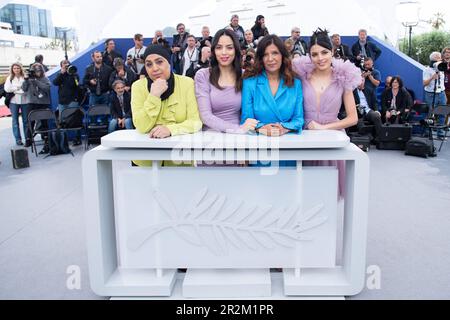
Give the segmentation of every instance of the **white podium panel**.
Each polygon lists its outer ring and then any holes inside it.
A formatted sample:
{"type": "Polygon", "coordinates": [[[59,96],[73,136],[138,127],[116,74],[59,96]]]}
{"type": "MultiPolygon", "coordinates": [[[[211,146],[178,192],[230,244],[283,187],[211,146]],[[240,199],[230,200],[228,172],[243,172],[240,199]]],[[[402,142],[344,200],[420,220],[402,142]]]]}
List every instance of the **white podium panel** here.
{"type": "Polygon", "coordinates": [[[124,168],[116,173],[114,198],[116,202],[116,228],[119,241],[119,261],[122,268],[299,268],[331,268],[335,266],[336,249],[337,169],[327,167],[305,168],[301,171],[294,168],[280,168],[277,174],[269,176],[261,175],[259,168],[239,167],[211,168],[178,168],[168,167],[157,170],[142,168],[124,168]],[[302,188],[301,183],[308,187],[302,188]]]}
{"type": "Polygon", "coordinates": [[[348,137],[340,131],[306,131],[300,135],[287,135],[279,138],[215,133],[202,133],[157,140],[127,129],[101,138],[104,145],[87,152],[83,159],[83,169],[86,227],[91,287],[97,295],[119,297],[172,297],[174,287],[180,288],[180,280],[184,298],[262,298],[280,298],[292,296],[338,296],[355,295],[362,290],[365,280],[366,241],[369,185],[369,163],[367,155],[348,141],[348,137]],[[303,162],[316,160],[345,161],[345,181],[343,235],[341,265],[335,265],[336,254],[338,173],[335,167],[302,167],[303,162]],[[172,160],[180,154],[185,161],[202,161],[217,160],[244,163],[251,161],[294,161],[298,168],[284,167],[273,169],[244,166],[240,167],[159,167],[160,161],[172,160]],[[273,278],[269,268],[283,268],[283,296],[274,296],[273,278]],[[131,160],[153,160],[153,168],[131,167],[131,160]],[[177,276],[177,268],[188,268],[183,281],[177,276]]]}

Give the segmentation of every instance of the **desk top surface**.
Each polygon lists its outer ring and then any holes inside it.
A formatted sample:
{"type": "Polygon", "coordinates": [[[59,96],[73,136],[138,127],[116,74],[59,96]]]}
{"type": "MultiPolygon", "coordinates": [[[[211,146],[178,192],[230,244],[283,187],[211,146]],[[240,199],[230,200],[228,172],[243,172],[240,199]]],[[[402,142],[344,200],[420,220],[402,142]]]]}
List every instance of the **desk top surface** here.
{"type": "Polygon", "coordinates": [[[300,134],[288,134],[281,137],[267,137],[263,135],[251,134],[227,134],[218,132],[210,131],[171,137],[164,139],[153,139],[149,138],[148,134],[141,134],[134,130],[119,130],[105,136],[101,140],[102,146],[113,148],[163,149],[264,149],[268,148],[273,149],[316,149],[339,148],[345,147],[350,143],[349,138],[344,132],[335,130],[306,130],[300,134]]]}

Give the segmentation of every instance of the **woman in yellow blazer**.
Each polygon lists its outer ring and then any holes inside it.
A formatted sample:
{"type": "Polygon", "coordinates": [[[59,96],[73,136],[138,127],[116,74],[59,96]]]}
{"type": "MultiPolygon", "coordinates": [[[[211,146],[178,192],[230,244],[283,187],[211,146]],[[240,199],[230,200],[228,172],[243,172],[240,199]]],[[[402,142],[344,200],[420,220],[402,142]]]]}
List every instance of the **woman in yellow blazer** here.
{"type": "Polygon", "coordinates": [[[133,122],[138,131],[142,133],[149,133],[150,138],[164,138],[176,135],[194,133],[202,129],[202,123],[199,115],[194,86],[194,81],[190,78],[176,75],[171,72],[169,62],[170,58],[169,53],[164,47],[157,45],[151,45],[146,50],[144,54],[146,77],[135,82],[132,86],[132,97],[131,102],[133,118],[133,122]]]}
{"type": "MultiPolygon", "coordinates": [[[[145,134],[149,134],[149,138],[155,138],[160,139],[177,135],[194,133],[201,130],[202,124],[199,114],[194,85],[194,81],[190,78],[178,75],[171,72],[169,63],[170,59],[169,52],[164,47],[157,45],[150,45],[146,50],[144,54],[146,77],[139,80],[133,83],[131,93],[131,102],[133,122],[138,131],[145,134]]],[[[150,162],[135,161],[140,165],[149,165],[150,162]]]]}

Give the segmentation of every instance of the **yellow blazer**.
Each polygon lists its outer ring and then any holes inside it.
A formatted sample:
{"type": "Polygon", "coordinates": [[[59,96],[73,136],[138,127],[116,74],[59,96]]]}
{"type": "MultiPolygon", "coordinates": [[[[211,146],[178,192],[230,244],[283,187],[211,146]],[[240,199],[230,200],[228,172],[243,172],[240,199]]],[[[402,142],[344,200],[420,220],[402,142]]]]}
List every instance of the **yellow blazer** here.
{"type": "MultiPolygon", "coordinates": [[[[172,136],[184,134],[190,134],[201,130],[203,124],[200,118],[195,94],[194,81],[190,78],[178,75],[175,75],[175,88],[173,94],[167,99],[163,101],[156,97],[150,95],[147,86],[147,79],[143,78],[133,83],[131,93],[131,102],[133,122],[137,130],[141,133],[149,133],[156,125],[165,125],[170,131],[172,136]]],[[[151,161],[135,161],[137,164],[145,166],[151,165],[151,161]]]]}
{"type": "Polygon", "coordinates": [[[131,103],[133,118],[133,122],[137,130],[142,133],[149,133],[156,125],[165,125],[170,131],[172,136],[186,134],[194,133],[202,129],[202,123],[199,114],[197,102],[195,94],[194,81],[190,78],[178,75],[175,75],[175,89],[172,95],[164,101],[149,94],[147,87],[147,79],[143,78],[133,83],[131,93],[131,103]]]}

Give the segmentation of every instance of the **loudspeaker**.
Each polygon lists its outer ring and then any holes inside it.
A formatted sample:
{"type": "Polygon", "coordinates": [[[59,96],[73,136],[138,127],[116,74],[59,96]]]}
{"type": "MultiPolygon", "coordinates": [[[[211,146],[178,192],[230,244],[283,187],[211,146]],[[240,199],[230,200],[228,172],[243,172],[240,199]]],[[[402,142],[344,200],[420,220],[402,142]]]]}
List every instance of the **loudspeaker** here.
{"type": "Polygon", "coordinates": [[[11,154],[13,166],[14,169],[18,169],[27,168],[30,166],[29,161],[28,154],[28,150],[24,148],[20,148],[16,149],[11,149],[11,154]]]}

